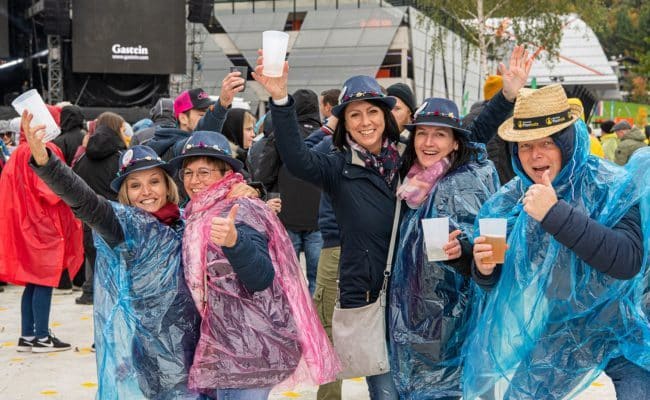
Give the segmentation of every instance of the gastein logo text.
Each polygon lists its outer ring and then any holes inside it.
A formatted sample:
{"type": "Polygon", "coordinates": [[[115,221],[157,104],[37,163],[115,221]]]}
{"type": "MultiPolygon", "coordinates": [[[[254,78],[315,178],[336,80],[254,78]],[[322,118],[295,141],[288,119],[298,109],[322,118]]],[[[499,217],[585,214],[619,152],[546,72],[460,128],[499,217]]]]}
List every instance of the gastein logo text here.
{"type": "Polygon", "coordinates": [[[138,61],[149,61],[149,52],[148,48],[140,45],[136,46],[123,46],[120,44],[113,44],[111,48],[112,52],[112,59],[117,60],[122,60],[129,61],[133,60],[138,61]]]}

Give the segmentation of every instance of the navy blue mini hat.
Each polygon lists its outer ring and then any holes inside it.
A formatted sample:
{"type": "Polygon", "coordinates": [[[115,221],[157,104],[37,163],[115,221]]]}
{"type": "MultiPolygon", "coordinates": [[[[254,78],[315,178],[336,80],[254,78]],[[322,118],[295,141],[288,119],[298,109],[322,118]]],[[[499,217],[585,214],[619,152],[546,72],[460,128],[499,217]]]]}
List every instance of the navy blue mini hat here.
{"type": "Polygon", "coordinates": [[[368,76],[358,75],[350,78],[346,80],[339,96],[339,104],[332,108],[332,113],[336,118],[341,118],[341,114],[345,108],[350,102],[362,100],[377,100],[383,102],[391,109],[395,106],[396,99],[384,94],[381,87],[374,78],[368,76]]]}
{"type": "Polygon", "coordinates": [[[174,169],[179,170],[185,158],[198,156],[207,157],[220,159],[230,165],[235,172],[240,171],[243,167],[243,163],[237,159],[233,158],[229,142],[225,136],[218,132],[206,131],[196,131],[188,138],[184,144],[180,155],[170,160],[169,163],[174,169]]]}
{"type": "Polygon", "coordinates": [[[172,167],[161,159],[154,150],[147,146],[143,145],[135,145],[122,153],[120,157],[117,176],[110,184],[111,189],[118,193],[123,181],[130,173],[143,170],[159,167],[169,174],[171,175],[173,171],[172,167]]]}
{"type": "Polygon", "coordinates": [[[414,123],[405,125],[405,128],[413,132],[418,125],[435,126],[448,127],[456,132],[468,136],[471,132],[462,128],[460,116],[456,104],[450,100],[442,98],[427,98],[419,108],[414,112],[414,123]]]}

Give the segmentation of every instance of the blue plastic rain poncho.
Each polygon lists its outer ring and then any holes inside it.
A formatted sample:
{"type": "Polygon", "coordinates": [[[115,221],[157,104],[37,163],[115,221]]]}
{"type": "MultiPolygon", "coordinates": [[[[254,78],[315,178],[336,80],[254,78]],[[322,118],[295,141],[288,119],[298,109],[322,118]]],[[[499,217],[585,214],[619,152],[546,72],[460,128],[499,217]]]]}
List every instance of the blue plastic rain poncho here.
{"type": "Polygon", "coordinates": [[[185,282],[181,262],[182,225],[174,229],[163,224],[145,211],[111,202],[113,209],[122,226],[125,241],[111,249],[99,235],[94,235],[97,253],[94,289],[95,340],[97,351],[97,371],[99,382],[97,399],[149,399],[166,400],[179,399],[186,400],[203,398],[187,388],[188,375],[199,334],[200,319],[185,282]]]}
{"type": "Polygon", "coordinates": [[[439,181],[426,201],[417,209],[406,209],[400,225],[400,238],[390,284],[389,324],[391,359],[391,369],[401,399],[432,399],[448,396],[460,396],[461,359],[460,350],[467,334],[468,320],[474,301],[469,278],[442,262],[428,263],[423,237],[421,219],[448,216],[453,229],[462,229],[464,237],[473,237],[475,218],[481,206],[498,188],[498,175],[491,161],[487,161],[483,145],[476,145],[481,153],[478,161],[469,163],[450,173],[439,181]]]}
{"type": "MultiPolygon", "coordinates": [[[[508,217],[508,248],[498,283],[486,297],[484,307],[465,345],[464,398],[545,399],[571,398],[594,380],[611,359],[622,355],[642,367],[650,369],[650,326],[647,316],[647,246],[640,273],[630,280],[618,280],[592,268],[543,230],[540,224],[523,211],[522,198],[532,182],[524,173],[517,157],[513,157],[513,166],[517,175],[483,206],[478,217],[508,217]]],[[[558,197],[604,226],[613,227],[642,198],[647,204],[647,177],[644,185],[623,169],[589,154],[589,138],[583,121],[577,121],[571,129],[575,129],[575,142],[572,156],[552,182],[558,197]]],[[[642,213],[643,230],[646,246],[648,242],[648,216],[646,208],[642,213]]],[[[646,158],[645,172],[650,167],[646,158]]]]}

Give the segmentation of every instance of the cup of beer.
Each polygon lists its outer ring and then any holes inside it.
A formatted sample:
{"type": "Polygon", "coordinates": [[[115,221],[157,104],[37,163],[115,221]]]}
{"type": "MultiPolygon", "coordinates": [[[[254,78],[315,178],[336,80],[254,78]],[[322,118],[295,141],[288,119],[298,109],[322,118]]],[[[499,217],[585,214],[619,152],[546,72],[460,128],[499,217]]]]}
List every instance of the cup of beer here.
{"type": "Polygon", "coordinates": [[[443,217],[441,218],[429,218],[421,220],[424,234],[424,238],[428,262],[448,260],[448,256],[442,247],[448,242],[449,236],[449,217],[443,217]]]}
{"type": "Polygon", "coordinates": [[[485,218],[483,219],[479,219],[479,225],[480,235],[486,238],[485,244],[492,244],[492,248],[493,256],[482,260],[487,263],[495,263],[500,264],[504,263],[506,248],[507,219],[503,218],[485,218]]]}

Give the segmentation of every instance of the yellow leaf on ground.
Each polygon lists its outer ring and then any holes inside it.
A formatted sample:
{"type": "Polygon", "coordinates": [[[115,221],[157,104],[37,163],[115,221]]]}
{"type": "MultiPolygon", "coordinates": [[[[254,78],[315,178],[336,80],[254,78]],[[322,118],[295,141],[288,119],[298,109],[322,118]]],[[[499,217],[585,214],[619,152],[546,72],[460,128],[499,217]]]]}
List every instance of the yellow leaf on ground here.
{"type": "Polygon", "coordinates": [[[602,387],[606,385],[603,384],[598,382],[594,382],[590,385],[593,386],[598,387],[602,387]]]}
{"type": "Polygon", "coordinates": [[[83,387],[90,388],[94,388],[98,386],[97,383],[93,382],[85,382],[80,385],[83,387]]]}
{"type": "Polygon", "coordinates": [[[82,320],[88,320],[91,318],[88,316],[83,316],[79,319],[82,320]]]}
{"type": "Polygon", "coordinates": [[[298,393],[290,391],[288,391],[282,393],[282,396],[290,398],[297,398],[302,397],[302,395],[298,393]]]}
{"type": "Polygon", "coordinates": [[[59,322],[52,322],[52,327],[60,327],[62,324],[59,322]]]}
{"type": "Polygon", "coordinates": [[[16,343],[14,342],[5,342],[0,345],[3,347],[12,347],[16,345],[16,343]]]}
{"type": "Polygon", "coordinates": [[[12,362],[20,362],[24,361],[24,358],[13,358],[8,361],[12,362]]]}
{"type": "Polygon", "coordinates": [[[348,379],[355,382],[363,382],[364,380],[364,378],[360,377],[356,377],[358,378],[354,378],[348,379]]]}
{"type": "Polygon", "coordinates": [[[40,394],[48,396],[55,395],[59,394],[58,393],[57,391],[53,390],[43,390],[45,391],[41,391],[40,394]]]}
{"type": "Polygon", "coordinates": [[[5,311],[6,311],[9,309],[5,307],[0,307],[0,312],[5,311]]]}

